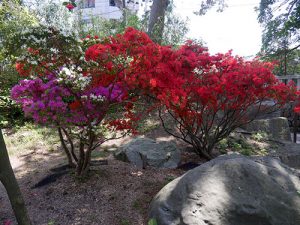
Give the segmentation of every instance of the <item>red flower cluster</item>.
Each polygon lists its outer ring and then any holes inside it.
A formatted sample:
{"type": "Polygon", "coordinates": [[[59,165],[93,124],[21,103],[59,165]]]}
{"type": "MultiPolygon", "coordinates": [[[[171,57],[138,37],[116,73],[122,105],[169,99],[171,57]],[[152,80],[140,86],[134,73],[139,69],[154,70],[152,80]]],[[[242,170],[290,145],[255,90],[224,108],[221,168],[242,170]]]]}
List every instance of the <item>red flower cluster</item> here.
{"type": "Polygon", "coordinates": [[[31,71],[31,70],[30,66],[25,66],[25,64],[21,62],[17,62],[15,66],[17,71],[18,72],[20,76],[29,76],[29,75],[31,71]],[[26,68],[27,67],[29,68],[26,68]]]}
{"type": "Polygon", "coordinates": [[[98,76],[97,82],[106,83],[110,75],[112,80],[116,79],[130,90],[138,89],[139,93],[150,95],[158,101],[160,106],[164,106],[185,126],[197,131],[202,127],[214,127],[208,124],[216,124],[215,117],[209,116],[220,114],[228,115],[231,111],[234,119],[238,118],[238,122],[233,124],[235,125],[252,120],[246,113],[249,108],[265,101],[272,101],[276,104],[281,105],[294,100],[296,95],[296,88],[292,85],[285,85],[279,82],[272,73],[272,64],[261,62],[257,60],[246,61],[239,57],[233,57],[231,53],[211,55],[207,52],[207,49],[192,42],[188,42],[177,51],[165,46],[160,46],[154,43],[143,33],[130,28],[124,34],[109,38],[103,43],[92,46],[86,50],[86,60],[96,61],[101,65],[92,72],[98,76]],[[128,64],[124,63],[128,59],[128,64]]]}
{"type": "Polygon", "coordinates": [[[75,2],[75,0],[71,0],[67,2],[63,2],[63,5],[70,11],[71,11],[77,6],[75,2]]]}

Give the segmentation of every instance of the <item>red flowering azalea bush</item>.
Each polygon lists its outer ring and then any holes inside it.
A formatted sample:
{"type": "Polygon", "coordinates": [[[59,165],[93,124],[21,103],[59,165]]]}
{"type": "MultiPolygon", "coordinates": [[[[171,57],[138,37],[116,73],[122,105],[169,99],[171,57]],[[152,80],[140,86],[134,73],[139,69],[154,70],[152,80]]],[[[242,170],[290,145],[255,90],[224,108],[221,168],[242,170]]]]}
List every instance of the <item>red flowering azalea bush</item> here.
{"type": "Polygon", "coordinates": [[[241,58],[232,56],[230,52],[226,54],[211,55],[202,47],[192,43],[188,43],[178,50],[175,59],[172,59],[173,64],[171,68],[166,65],[163,66],[170,74],[172,70],[177,74],[178,85],[169,91],[165,92],[159,80],[155,82],[158,93],[157,97],[160,101],[164,111],[168,113],[176,124],[177,132],[173,128],[169,128],[166,124],[162,115],[161,118],[163,124],[167,132],[191,145],[197,154],[208,159],[213,157],[212,151],[216,143],[226,137],[235,129],[252,121],[259,113],[268,112],[275,110],[287,103],[296,99],[296,87],[292,84],[286,85],[279,82],[272,73],[272,64],[261,62],[257,60],[250,61],[246,61],[241,58]]]}

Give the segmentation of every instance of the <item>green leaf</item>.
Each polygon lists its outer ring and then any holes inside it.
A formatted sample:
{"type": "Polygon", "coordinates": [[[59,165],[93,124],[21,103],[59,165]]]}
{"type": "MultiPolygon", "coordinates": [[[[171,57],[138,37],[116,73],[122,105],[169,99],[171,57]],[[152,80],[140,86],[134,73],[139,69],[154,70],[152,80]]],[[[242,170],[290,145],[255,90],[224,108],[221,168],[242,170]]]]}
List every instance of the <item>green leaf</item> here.
{"type": "Polygon", "coordinates": [[[148,222],[148,225],[158,225],[157,220],[155,218],[151,218],[148,222]]]}
{"type": "Polygon", "coordinates": [[[65,6],[69,4],[69,2],[63,2],[64,7],[65,6]]]}

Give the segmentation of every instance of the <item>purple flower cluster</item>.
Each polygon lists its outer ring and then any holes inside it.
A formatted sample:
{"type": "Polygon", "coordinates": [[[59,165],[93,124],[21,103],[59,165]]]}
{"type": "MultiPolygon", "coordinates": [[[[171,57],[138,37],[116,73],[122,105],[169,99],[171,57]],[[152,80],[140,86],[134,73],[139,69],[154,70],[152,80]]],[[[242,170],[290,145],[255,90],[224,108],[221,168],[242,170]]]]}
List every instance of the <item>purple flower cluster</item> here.
{"type": "Polygon", "coordinates": [[[17,85],[12,88],[11,95],[14,100],[21,105],[26,116],[33,118],[35,122],[43,124],[75,125],[84,126],[92,122],[100,122],[104,117],[110,104],[116,102],[121,102],[124,93],[122,89],[119,85],[111,85],[107,87],[96,87],[80,92],[72,90],[69,85],[64,85],[63,81],[59,83],[54,75],[49,75],[42,80],[40,77],[32,80],[23,80],[17,85]]]}
{"type": "Polygon", "coordinates": [[[68,110],[68,104],[63,99],[66,97],[70,96],[70,92],[66,88],[60,87],[55,79],[51,79],[46,82],[39,78],[31,80],[23,80],[19,82],[19,84],[14,86],[11,91],[11,95],[14,100],[21,105],[26,116],[31,117],[38,123],[52,123],[58,120],[62,116],[66,114],[68,110]]]}
{"type": "Polygon", "coordinates": [[[112,85],[107,86],[109,87],[99,87],[93,88],[85,92],[86,97],[87,96],[92,100],[93,98],[97,99],[97,97],[101,99],[105,99],[112,102],[119,102],[121,101],[123,96],[124,96],[124,92],[120,86],[116,84],[112,85]]]}

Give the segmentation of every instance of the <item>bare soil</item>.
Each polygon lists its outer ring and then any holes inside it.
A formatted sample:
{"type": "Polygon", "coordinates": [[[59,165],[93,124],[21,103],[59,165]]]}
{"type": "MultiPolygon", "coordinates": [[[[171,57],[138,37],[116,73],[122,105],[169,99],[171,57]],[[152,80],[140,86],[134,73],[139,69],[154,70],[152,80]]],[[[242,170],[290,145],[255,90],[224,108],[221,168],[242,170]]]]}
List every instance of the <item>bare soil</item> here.
{"type": "MultiPolygon", "coordinates": [[[[26,203],[31,218],[34,225],[146,225],[148,220],[147,215],[147,210],[152,199],[160,189],[173,179],[183,174],[185,171],[178,169],[157,169],[148,167],[145,169],[140,170],[127,163],[115,160],[112,155],[108,153],[105,157],[98,157],[98,159],[108,159],[108,165],[102,165],[91,171],[90,176],[84,180],[77,180],[72,173],[68,173],[58,178],[53,182],[38,188],[31,188],[45,177],[53,173],[50,169],[60,166],[65,164],[65,159],[60,149],[50,152],[42,146],[38,146],[32,151],[26,151],[22,154],[11,157],[11,161],[26,203]]],[[[7,220],[12,221],[11,225],[17,224],[14,218],[14,216],[4,188],[0,183],[0,225],[1,225],[7,220]]],[[[151,131],[145,136],[159,140],[174,140],[168,135],[160,128],[151,131]]],[[[189,161],[205,162],[191,153],[183,151],[182,163],[189,161]]],[[[131,138],[124,139],[107,143],[104,149],[109,149],[110,146],[118,146],[130,140],[131,138]]],[[[180,148],[183,149],[187,146],[177,142],[180,148]]]]}

